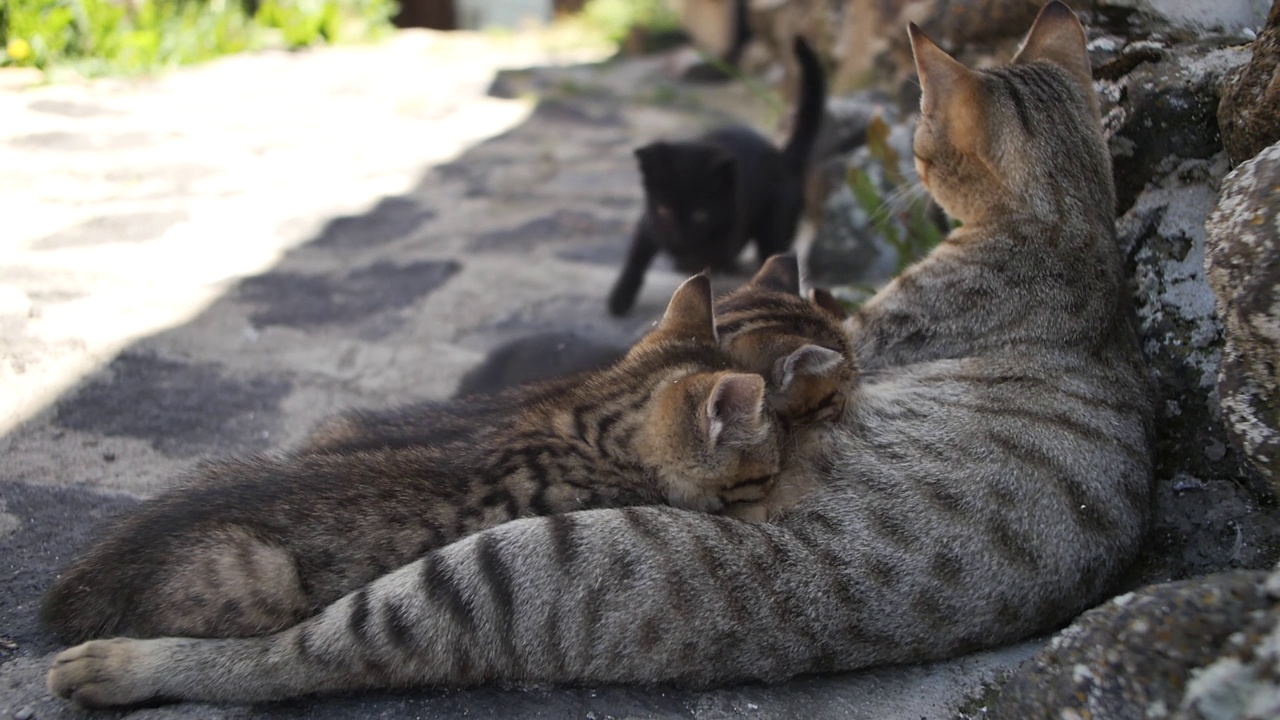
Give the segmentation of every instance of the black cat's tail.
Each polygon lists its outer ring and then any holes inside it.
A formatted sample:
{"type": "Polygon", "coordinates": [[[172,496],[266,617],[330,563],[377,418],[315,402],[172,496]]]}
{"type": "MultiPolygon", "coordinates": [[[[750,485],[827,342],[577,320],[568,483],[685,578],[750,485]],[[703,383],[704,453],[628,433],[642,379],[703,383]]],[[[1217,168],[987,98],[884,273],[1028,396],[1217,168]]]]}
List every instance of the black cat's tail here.
{"type": "Polygon", "coordinates": [[[800,66],[800,87],[797,113],[792,133],[783,149],[783,155],[789,167],[801,172],[807,167],[810,155],[821,126],[826,102],[826,80],[820,61],[808,43],[799,35],[793,40],[793,49],[800,66]]]}

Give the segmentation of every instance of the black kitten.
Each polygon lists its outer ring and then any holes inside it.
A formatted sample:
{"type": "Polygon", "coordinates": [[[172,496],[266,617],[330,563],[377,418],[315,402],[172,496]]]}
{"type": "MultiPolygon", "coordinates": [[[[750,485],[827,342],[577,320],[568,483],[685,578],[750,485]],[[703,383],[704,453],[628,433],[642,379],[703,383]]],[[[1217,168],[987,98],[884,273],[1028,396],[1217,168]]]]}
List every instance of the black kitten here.
{"type": "Polygon", "coordinates": [[[782,150],[753,130],[740,126],[718,129],[697,140],[682,142],[656,142],[636,150],[646,194],[646,207],[621,274],[608,298],[610,313],[621,316],[632,308],[650,263],[661,249],[671,254],[679,271],[693,274],[704,269],[731,270],[746,241],[754,239],[760,261],[790,248],[802,210],[808,157],[820,126],[825,102],[825,80],[818,59],[806,42],[797,36],[793,48],[801,67],[802,85],[794,131],[782,150]]]}

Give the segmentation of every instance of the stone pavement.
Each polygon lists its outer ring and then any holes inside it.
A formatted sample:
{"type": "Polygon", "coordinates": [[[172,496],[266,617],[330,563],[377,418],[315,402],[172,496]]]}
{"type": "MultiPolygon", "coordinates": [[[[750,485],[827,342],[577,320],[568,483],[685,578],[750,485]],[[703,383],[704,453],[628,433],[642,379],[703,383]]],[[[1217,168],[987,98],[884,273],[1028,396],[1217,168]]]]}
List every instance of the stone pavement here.
{"type": "MultiPolygon", "coordinates": [[[[684,136],[734,115],[760,122],[765,116],[761,103],[740,87],[688,89],[666,81],[660,58],[594,65],[590,53],[553,52],[537,39],[403,32],[379,46],[236,57],[154,79],[17,89],[0,73],[0,593],[0,719],[80,717],[67,703],[47,697],[42,678],[56,643],[36,623],[37,601],[61,565],[89,542],[100,523],[156,490],[204,455],[263,451],[299,441],[317,421],[347,406],[377,406],[452,393],[466,371],[489,359],[474,384],[508,380],[624,346],[655,318],[680,278],[664,267],[651,274],[634,318],[609,319],[603,305],[641,201],[631,148],[656,137],[684,136]]],[[[255,708],[180,706],[126,712],[128,718],[624,717],[941,718],[1034,649],[1034,643],[936,665],[699,692],[636,688],[434,691],[309,700],[255,708]]]]}

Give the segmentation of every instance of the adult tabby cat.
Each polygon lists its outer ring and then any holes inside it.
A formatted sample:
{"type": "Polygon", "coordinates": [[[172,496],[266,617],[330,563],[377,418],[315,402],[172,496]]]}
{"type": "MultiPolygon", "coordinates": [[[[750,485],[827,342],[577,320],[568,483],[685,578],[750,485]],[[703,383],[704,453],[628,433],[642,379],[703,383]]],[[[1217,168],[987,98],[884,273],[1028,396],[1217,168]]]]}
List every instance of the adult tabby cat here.
{"type": "Polygon", "coordinates": [[[802,69],[802,85],[793,133],[781,151],[757,132],[742,126],[723,127],[695,140],[680,142],[656,142],[635,150],[645,189],[645,211],[639,222],[625,263],[607,301],[610,313],[621,316],[631,310],[651,262],[660,251],[669,253],[681,271],[698,272],[704,269],[731,270],[747,241],[754,240],[760,261],[790,248],[802,212],[805,178],[812,147],[820,128],[825,104],[825,81],[819,60],[802,38],[795,38],[794,51],[802,69]]]}
{"type": "Polygon", "coordinates": [[[605,370],[510,391],[494,397],[467,399],[378,415],[356,414],[326,425],[304,450],[287,456],[206,464],[190,481],[146,503],[60,576],[44,604],[44,619],[61,637],[77,640],[119,633],[138,635],[248,636],[286,628],[388,571],[466,535],[517,517],[591,508],[665,503],[705,512],[762,497],[779,465],[780,428],[763,406],[765,383],[759,375],[729,371],[727,356],[716,347],[709,280],[697,276],[678,288],[662,321],[617,364],[605,370]]]}
{"type": "Polygon", "coordinates": [[[162,639],[94,641],[60,653],[48,674],[51,691],[85,705],[120,705],[153,698],[248,702],[343,689],[493,682],[714,684],[748,679],[776,681],[805,673],[936,659],[1015,640],[1059,624],[1103,597],[1138,549],[1149,516],[1151,399],[1126,305],[1113,227],[1114,192],[1079,21],[1056,0],[1043,9],[1012,65],[969,71],[911,28],[923,96],[915,147],[921,177],[940,204],[964,225],[862,307],[848,322],[860,372],[858,389],[821,444],[813,491],[770,523],[754,523],[667,507],[592,510],[506,523],[430,553],[344,597],[313,618],[271,636],[236,640],[162,639]]]}

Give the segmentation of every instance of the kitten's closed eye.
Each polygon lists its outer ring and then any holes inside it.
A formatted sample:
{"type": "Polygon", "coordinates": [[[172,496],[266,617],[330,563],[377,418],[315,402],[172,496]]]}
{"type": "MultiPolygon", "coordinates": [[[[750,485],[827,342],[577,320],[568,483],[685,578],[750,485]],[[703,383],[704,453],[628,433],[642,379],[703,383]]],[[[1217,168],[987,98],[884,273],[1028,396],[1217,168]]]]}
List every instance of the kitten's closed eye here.
{"type": "Polygon", "coordinates": [[[708,213],[704,210],[696,210],[691,215],[692,222],[699,224],[704,224],[708,221],[709,217],[708,213]]]}
{"type": "Polygon", "coordinates": [[[665,220],[672,218],[672,212],[669,206],[663,205],[657,205],[654,209],[655,214],[660,218],[665,220]]]}

